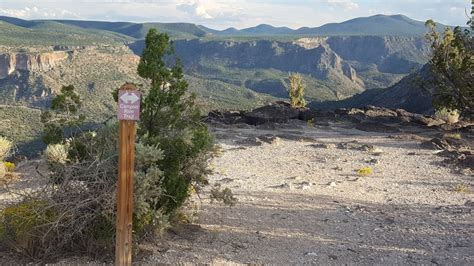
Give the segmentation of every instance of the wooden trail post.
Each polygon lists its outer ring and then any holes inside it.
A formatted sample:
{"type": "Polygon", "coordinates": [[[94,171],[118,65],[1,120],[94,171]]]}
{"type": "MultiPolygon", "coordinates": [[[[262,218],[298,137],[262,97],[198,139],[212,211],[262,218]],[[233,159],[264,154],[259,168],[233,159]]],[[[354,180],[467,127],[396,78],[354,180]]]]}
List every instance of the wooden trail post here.
{"type": "Polygon", "coordinates": [[[134,172],[135,150],[135,136],[136,132],[135,121],[139,120],[140,110],[140,93],[133,84],[125,84],[120,88],[118,96],[118,105],[119,133],[119,166],[118,177],[117,212],[116,235],[116,265],[132,265],[132,225],[133,203],[133,184],[134,172]]]}

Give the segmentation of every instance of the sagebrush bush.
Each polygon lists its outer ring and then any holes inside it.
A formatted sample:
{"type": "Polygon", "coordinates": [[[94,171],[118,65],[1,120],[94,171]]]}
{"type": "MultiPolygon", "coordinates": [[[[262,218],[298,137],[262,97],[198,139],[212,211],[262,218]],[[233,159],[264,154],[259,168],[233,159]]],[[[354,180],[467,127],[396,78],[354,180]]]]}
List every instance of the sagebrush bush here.
{"type": "Polygon", "coordinates": [[[68,159],[68,152],[69,148],[67,144],[49,144],[46,148],[43,154],[47,162],[51,165],[63,165],[67,163],[68,159]]]}
{"type": "Polygon", "coordinates": [[[167,217],[162,209],[156,207],[156,205],[152,202],[157,202],[163,195],[165,193],[162,188],[163,176],[163,172],[158,168],[157,163],[163,159],[163,152],[156,146],[145,145],[142,143],[137,143],[136,148],[136,164],[134,190],[134,223],[133,223],[135,231],[139,233],[145,233],[146,229],[153,231],[158,228],[165,228],[167,224],[167,217]]]}
{"type": "Polygon", "coordinates": [[[4,137],[0,136],[0,161],[2,161],[6,158],[11,155],[11,151],[13,146],[13,144],[11,141],[4,137]]]}

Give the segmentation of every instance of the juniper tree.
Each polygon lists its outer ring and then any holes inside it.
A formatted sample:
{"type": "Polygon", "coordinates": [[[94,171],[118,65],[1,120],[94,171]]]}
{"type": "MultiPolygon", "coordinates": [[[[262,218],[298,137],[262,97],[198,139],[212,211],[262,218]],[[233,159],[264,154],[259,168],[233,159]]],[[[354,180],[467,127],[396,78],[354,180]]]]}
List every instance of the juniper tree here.
{"type": "Polygon", "coordinates": [[[438,33],[434,20],[429,20],[424,24],[428,27],[429,31],[426,35],[427,40],[431,42],[432,56],[429,62],[433,76],[435,88],[433,95],[433,106],[439,110],[445,108],[452,111],[457,110],[466,116],[472,116],[474,109],[474,41],[472,31],[468,29],[462,29],[459,27],[445,29],[442,35],[438,33]]]}
{"type": "Polygon", "coordinates": [[[54,144],[63,142],[65,138],[64,133],[65,128],[70,130],[81,126],[85,119],[84,115],[77,115],[82,105],[82,100],[72,84],[68,86],[63,86],[58,95],[54,97],[51,103],[51,109],[42,111],[41,120],[45,128],[44,130],[43,141],[46,144],[54,144]]]}
{"type": "Polygon", "coordinates": [[[154,207],[163,209],[165,213],[169,213],[181,206],[187,197],[189,186],[204,183],[207,172],[207,158],[212,145],[212,139],[207,127],[201,120],[200,110],[195,104],[195,96],[187,93],[188,84],[184,79],[183,70],[179,60],[173,57],[174,53],[169,36],[165,33],[158,33],[155,29],[151,29],[148,33],[145,40],[145,47],[138,66],[138,73],[141,77],[150,80],[150,86],[146,90],[142,105],[142,110],[138,133],[139,140],[148,145],[157,145],[163,152],[163,159],[158,162],[158,167],[162,172],[162,188],[165,192],[158,202],[154,202],[154,207]]]}

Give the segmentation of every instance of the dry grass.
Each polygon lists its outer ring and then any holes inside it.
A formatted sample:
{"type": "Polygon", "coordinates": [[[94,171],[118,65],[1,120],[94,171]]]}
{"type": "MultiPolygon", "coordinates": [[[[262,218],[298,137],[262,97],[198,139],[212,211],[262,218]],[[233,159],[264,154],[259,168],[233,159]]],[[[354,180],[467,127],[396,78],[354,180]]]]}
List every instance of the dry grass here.
{"type": "Polygon", "coordinates": [[[450,110],[443,108],[443,109],[436,111],[435,116],[436,117],[445,121],[448,123],[453,124],[458,122],[459,121],[460,113],[456,110],[450,110]]]}
{"type": "Polygon", "coordinates": [[[469,186],[465,184],[459,184],[455,186],[454,189],[455,192],[466,193],[468,193],[470,190],[469,186]]]}
{"type": "Polygon", "coordinates": [[[444,134],[444,137],[447,138],[455,139],[459,140],[462,139],[462,135],[459,133],[447,133],[449,134],[444,134]]]}

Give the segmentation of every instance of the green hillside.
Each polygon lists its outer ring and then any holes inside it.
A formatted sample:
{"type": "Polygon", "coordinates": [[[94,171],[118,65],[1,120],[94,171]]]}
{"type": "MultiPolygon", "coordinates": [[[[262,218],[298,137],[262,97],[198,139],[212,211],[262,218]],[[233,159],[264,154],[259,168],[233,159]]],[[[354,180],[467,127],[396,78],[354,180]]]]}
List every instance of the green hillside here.
{"type": "Polygon", "coordinates": [[[78,27],[72,25],[68,25],[52,21],[37,21],[30,23],[22,22],[17,25],[6,22],[0,16],[0,45],[7,46],[21,47],[36,46],[51,46],[55,45],[72,46],[80,46],[104,44],[114,44],[127,42],[132,40],[132,38],[121,34],[94,29],[86,29],[78,27]]]}
{"type": "Polygon", "coordinates": [[[119,22],[82,21],[72,20],[57,20],[56,22],[88,29],[99,29],[126,35],[133,38],[140,39],[144,39],[149,29],[154,28],[161,32],[166,32],[172,37],[177,39],[203,37],[208,33],[195,24],[187,23],[141,23],[119,22]]]}

